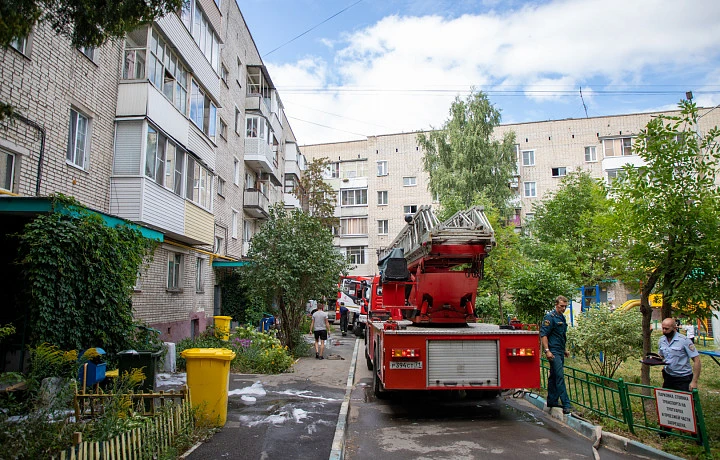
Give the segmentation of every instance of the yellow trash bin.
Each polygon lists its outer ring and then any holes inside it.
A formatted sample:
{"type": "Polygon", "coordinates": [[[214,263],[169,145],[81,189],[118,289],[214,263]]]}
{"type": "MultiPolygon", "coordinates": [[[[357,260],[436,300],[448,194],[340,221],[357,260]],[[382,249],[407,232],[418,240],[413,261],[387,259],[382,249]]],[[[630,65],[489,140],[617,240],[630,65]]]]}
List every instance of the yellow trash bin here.
{"type": "Polygon", "coordinates": [[[230,337],[230,324],[232,317],[228,316],[214,316],[214,326],[216,331],[216,335],[222,339],[227,341],[230,337]]]}
{"type": "Polygon", "coordinates": [[[235,356],[235,352],[222,348],[193,348],[182,351],[181,356],[186,359],[187,373],[187,382],[190,392],[190,401],[193,407],[198,407],[206,422],[214,426],[223,426],[227,418],[227,410],[230,362],[235,356]]]}

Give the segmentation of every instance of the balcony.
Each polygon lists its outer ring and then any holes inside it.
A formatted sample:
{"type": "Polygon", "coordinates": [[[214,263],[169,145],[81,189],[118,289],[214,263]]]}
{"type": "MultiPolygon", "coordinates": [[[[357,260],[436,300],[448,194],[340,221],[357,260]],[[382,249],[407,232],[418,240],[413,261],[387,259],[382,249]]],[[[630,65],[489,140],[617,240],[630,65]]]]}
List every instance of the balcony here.
{"type": "Polygon", "coordinates": [[[284,193],[283,199],[284,203],[286,209],[293,208],[297,209],[302,210],[302,206],[301,202],[294,194],[290,193],[284,193]]]}
{"type": "Polygon", "coordinates": [[[249,215],[254,218],[261,219],[267,219],[269,215],[269,199],[259,190],[253,188],[244,190],[243,210],[249,215]]]}
{"type": "Polygon", "coordinates": [[[278,175],[278,165],[272,147],[259,138],[245,138],[244,144],[245,146],[245,153],[244,162],[255,171],[269,174],[271,181],[276,185],[281,185],[278,175]]]}

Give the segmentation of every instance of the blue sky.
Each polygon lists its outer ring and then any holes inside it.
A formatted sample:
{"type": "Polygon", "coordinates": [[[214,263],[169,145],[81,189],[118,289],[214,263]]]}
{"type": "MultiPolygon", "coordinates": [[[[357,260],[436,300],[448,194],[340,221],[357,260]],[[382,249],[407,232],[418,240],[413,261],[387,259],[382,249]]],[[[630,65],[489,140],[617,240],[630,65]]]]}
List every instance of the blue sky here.
{"type": "Polygon", "coordinates": [[[362,139],[366,136],[414,131],[442,127],[454,97],[465,98],[473,87],[486,92],[502,114],[503,123],[586,117],[621,114],[674,108],[690,89],[699,105],[711,107],[720,104],[720,3],[716,0],[553,0],[535,2],[491,0],[242,0],[237,2],[281,97],[292,128],[300,145],[362,139]],[[315,27],[289,44],[284,43],[315,27]]]}

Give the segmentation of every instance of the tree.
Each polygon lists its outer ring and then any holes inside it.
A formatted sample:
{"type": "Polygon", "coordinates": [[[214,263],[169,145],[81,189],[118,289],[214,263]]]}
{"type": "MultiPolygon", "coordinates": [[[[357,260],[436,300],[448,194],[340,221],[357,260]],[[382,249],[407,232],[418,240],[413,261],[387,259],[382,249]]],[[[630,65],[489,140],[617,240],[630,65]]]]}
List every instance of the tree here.
{"type": "Polygon", "coordinates": [[[517,311],[523,315],[530,322],[539,323],[546,312],[553,308],[556,297],[561,294],[571,298],[572,285],[560,272],[544,261],[531,262],[516,270],[509,286],[509,291],[513,298],[513,302],[517,311]]]}
{"type": "Polygon", "coordinates": [[[477,200],[479,194],[486,196],[504,216],[507,204],[513,193],[509,186],[510,181],[516,170],[515,137],[513,132],[506,133],[501,141],[492,139],[494,129],[501,121],[500,111],[491,104],[487,96],[481,92],[473,92],[464,102],[457,96],[450,108],[450,116],[441,129],[418,134],[418,142],[425,151],[424,160],[424,169],[430,174],[429,189],[435,195],[439,195],[441,203],[444,207],[447,201],[454,198],[460,201],[462,209],[467,209],[477,200]]]}
{"type": "Polygon", "coordinates": [[[624,362],[630,357],[639,355],[642,345],[642,317],[639,311],[633,309],[625,311],[611,311],[607,304],[602,304],[594,308],[590,308],[576,318],[576,326],[568,329],[568,341],[575,353],[584,357],[594,373],[611,378],[620,366],[624,362]]]}
{"type": "MultiPolygon", "coordinates": [[[[705,135],[699,133],[697,107],[689,101],[681,101],[679,116],[659,116],[650,121],[633,144],[634,152],[645,162],[645,166],[624,168],[625,177],[615,181],[613,189],[615,241],[619,246],[618,257],[613,258],[619,276],[626,284],[637,286],[641,293],[641,311],[643,315],[643,353],[651,352],[651,309],[648,298],[652,292],[663,293],[662,318],[671,317],[673,304],[682,307],[716,299],[720,293],[720,286],[717,275],[720,269],[720,199],[716,182],[718,170],[719,147],[716,140],[720,132],[717,127],[710,128],[705,135]]],[[[641,375],[643,384],[649,384],[649,366],[643,365],[641,375]]],[[[707,317],[707,307],[695,310],[696,316],[707,317]]]]}
{"type": "MultiPolygon", "coordinates": [[[[98,47],[110,40],[121,39],[129,32],[170,12],[179,11],[183,4],[183,0],[108,0],[99,2],[79,0],[1,0],[0,5],[0,46],[7,47],[16,39],[28,36],[37,23],[48,23],[57,35],[67,37],[75,48],[85,46],[98,47]]],[[[0,121],[13,116],[14,110],[10,104],[0,101],[0,121]]]]}
{"type": "Polygon", "coordinates": [[[309,213],[320,220],[328,229],[338,225],[338,218],[334,216],[337,196],[337,192],[324,180],[323,175],[330,163],[329,159],[325,158],[315,158],[308,166],[300,180],[300,186],[296,191],[296,197],[304,203],[307,203],[309,213]]]}
{"type": "Polygon", "coordinates": [[[529,224],[528,243],[526,249],[533,257],[548,261],[551,265],[562,267],[568,279],[577,285],[595,285],[610,274],[609,260],[613,245],[609,232],[610,204],[605,185],[599,181],[592,178],[588,172],[578,170],[570,173],[562,179],[559,189],[542,200],[534,209],[535,217],[529,224]]]}
{"type": "Polygon", "coordinates": [[[287,210],[277,205],[271,209],[269,218],[260,231],[253,238],[249,257],[253,262],[241,268],[243,283],[252,302],[261,302],[265,305],[275,304],[281,320],[281,341],[293,351],[302,341],[303,331],[299,328],[306,313],[305,305],[310,299],[336,298],[338,278],[341,273],[347,273],[348,265],[342,254],[333,248],[331,231],[316,218],[298,210],[287,210]]]}
{"type": "Polygon", "coordinates": [[[31,342],[35,344],[46,342],[66,350],[98,346],[117,351],[125,349],[135,331],[133,320],[131,297],[140,266],[150,255],[155,243],[143,237],[135,228],[126,225],[108,227],[99,215],[88,211],[73,199],[59,195],[52,198],[54,207],[64,206],[65,212],[53,212],[39,216],[29,223],[19,236],[18,263],[25,279],[24,296],[32,326],[31,342]]]}

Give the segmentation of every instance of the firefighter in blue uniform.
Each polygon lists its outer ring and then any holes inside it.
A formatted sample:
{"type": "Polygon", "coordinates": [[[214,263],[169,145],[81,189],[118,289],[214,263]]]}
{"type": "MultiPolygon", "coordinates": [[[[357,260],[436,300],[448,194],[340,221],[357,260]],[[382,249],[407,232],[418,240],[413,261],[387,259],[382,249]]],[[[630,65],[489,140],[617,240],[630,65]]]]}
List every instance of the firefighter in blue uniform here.
{"type": "Polygon", "coordinates": [[[564,379],[564,358],[570,356],[566,348],[566,339],[567,325],[564,314],[568,304],[568,298],[559,295],[555,300],[555,308],[545,315],[540,331],[541,341],[545,357],[549,361],[550,369],[547,386],[548,388],[547,407],[563,407],[563,414],[571,414],[571,407],[564,379]]]}

